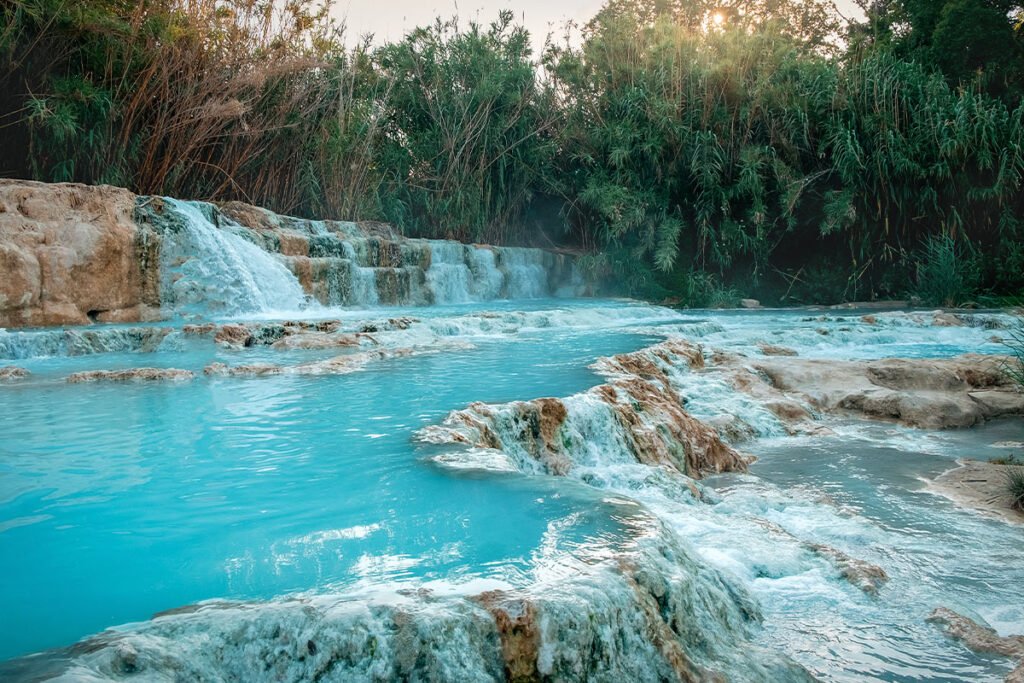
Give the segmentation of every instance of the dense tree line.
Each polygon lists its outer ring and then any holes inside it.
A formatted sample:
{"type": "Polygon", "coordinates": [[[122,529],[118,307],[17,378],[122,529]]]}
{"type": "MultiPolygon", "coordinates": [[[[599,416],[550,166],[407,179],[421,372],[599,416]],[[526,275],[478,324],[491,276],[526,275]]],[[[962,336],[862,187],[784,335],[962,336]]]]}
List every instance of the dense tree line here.
{"type": "Polygon", "coordinates": [[[696,305],[724,302],[740,291],[792,303],[903,295],[914,290],[935,303],[957,303],[981,293],[1014,294],[1024,288],[1024,227],[1021,223],[1024,143],[1022,6],[1008,0],[862,0],[863,20],[842,17],[824,0],[612,0],[569,42],[552,41],[533,55],[530,36],[504,12],[488,25],[439,20],[389,44],[348,46],[327,8],[302,0],[11,0],[4,5],[0,146],[6,175],[124,185],[136,191],[215,200],[240,199],[297,215],[387,220],[412,235],[575,248],[594,277],[649,297],[675,296],[696,305]]]}

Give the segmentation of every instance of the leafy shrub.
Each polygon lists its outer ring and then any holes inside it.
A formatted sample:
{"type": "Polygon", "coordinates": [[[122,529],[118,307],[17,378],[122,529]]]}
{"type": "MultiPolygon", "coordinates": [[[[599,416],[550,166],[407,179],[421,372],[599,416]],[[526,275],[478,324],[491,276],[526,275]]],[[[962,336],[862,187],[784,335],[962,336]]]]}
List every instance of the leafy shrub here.
{"type": "Polygon", "coordinates": [[[1016,466],[1010,466],[1005,473],[1005,487],[1010,499],[1010,503],[1013,508],[1024,511],[1024,467],[1016,466]]]}
{"type": "Polygon", "coordinates": [[[977,293],[979,270],[976,256],[970,246],[963,247],[949,236],[929,236],[917,256],[917,274],[916,293],[925,304],[949,307],[955,307],[972,299],[977,293]]]}
{"type": "Polygon", "coordinates": [[[684,275],[680,289],[684,304],[692,308],[736,308],[742,296],[736,290],[725,286],[711,273],[697,271],[688,273],[684,275]]]}

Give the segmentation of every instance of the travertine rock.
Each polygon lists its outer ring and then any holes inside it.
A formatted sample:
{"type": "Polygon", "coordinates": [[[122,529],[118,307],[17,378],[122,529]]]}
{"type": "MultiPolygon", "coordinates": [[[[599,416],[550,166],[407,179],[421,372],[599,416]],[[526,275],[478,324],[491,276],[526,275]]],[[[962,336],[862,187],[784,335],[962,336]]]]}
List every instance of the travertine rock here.
{"type": "Polygon", "coordinates": [[[66,380],[70,383],[103,382],[167,381],[186,381],[194,378],[194,373],[188,370],[164,368],[134,368],[123,370],[105,370],[81,372],[70,375],[66,380]]]}
{"type": "Polygon", "coordinates": [[[132,219],[137,197],[126,190],[107,186],[88,186],[73,184],[52,184],[0,179],[0,287],[0,327],[40,326],[100,322],[134,322],[159,318],[159,274],[155,259],[156,241],[152,235],[139,230],[132,219]]]}
{"type": "Polygon", "coordinates": [[[0,367],[0,382],[4,382],[26,378],[30,373],[23,368],[12,366],[0,367]]]}
{"type": "Polygon", "coordinates": [[[996,417],[1024,414],[1024,394],[1018,393],[999,369],[1000,358],[970,354],[950,359],[889,359],[874,361],[851,361],[787,358],[744,359],[726,354],[716,354],[714,361],[732,371],[732,385],[763,402],[785,421],[806,419],[806,412],[794,400],[820,411],[858,413],[867,417],[896,420],[909,426],[932,429],[968,427],[996,417]]]}

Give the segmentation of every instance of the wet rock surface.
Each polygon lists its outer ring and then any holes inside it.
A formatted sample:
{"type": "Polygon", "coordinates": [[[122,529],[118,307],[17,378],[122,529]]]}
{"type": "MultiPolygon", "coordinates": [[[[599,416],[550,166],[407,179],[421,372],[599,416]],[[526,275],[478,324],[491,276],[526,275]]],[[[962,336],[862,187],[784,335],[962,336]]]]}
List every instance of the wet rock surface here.
{"type": "Polygon", "coordinates": [[[810,542],[805,544],[806,548],[819,555],[831,561],[837,568],[844,579],[861,590],[871,595],[877,595],[879,591],[889,580],[888,574],[879,566],[851,556],[840,550],[824,544],[810,542]]]}
{"type": "Polygon", "coordinates": [[[869,595],[875,596],[889,580],[887,572],[881,567],[861,559],[853,557],[840,549],[821,543],[809,541],[802,541],[793,534],[776,524],[764,519],[755,519],[755,523],[763,527],[778,537],[797,542],[804,549],[830,562],[835,568],[841,577],[852,585],[869,595]]]}
{"type": "Polygon", "coordinates": [[[1024,512],[1012,507],[1010,497],[1007,491],[1007,476],[1010,468],[1016,466],[973,460],[961,460],[958,467],[944,473],[928,484],[928,489],[951,500],[964,507],[1017,524],[1024,524],[1024,512]]]}
{"type": "Polygon", "coordinates": [[[777,345],[761,343],[759,344],[759,348],[762,354],[768,356],[786,356],[793,357],[799,355],[796,351],[787,347],[777,345]]]}
{"type": "Polygon", "coordinates": [[[5,366],[0,368],[0,382],[10,382],[28,377],[30,373],[23,368],[15,366],[5,366]]]}
{"type": "Polygon", "coordinates": [[[67,377],[67,382],[73,384],[99,382],[148,382],[161,381],[178,382],[192,380],[195,376],[193,372],[188,370],[164,368],[133,368],[124,370],[100,370],[75,373],[67,377]]]}
{"type": "Polygon", "coordinates": [[[138,230],[133,220],[136,196],[126,190],[105,186],[92,187],[72,184],[52,184],[0,179],[0,273],[0,327],[39,326],[149,320],[159,318],[158,272],[152,257],[156,245],[138,230]]]}
{"type": "Polygon", "coordinates": [[[1019,660],[1018,666],[1005,678],[1005,683],[1019,683],[1024,672],[1024,635],[1000,636],[994,629],[978,623],[966,616],[944,607],[938,607],[930,614],[927,620],[942,627],[948,636],[963,643],[967,647],[978,653],[999,655],[1019,660]]]}
{"type": "Polygon", "coordinates": [[[725,680],[722,670],[737,672],[749,680],[811,681],[812,677],[795,662],[750,643],[735,647],[759,616],[747,595],[731,593],[721,576],[703,566],[671,538],[658,533],[638,538],[636,544],[613,557],[576,565],[571,575],[525,588],[512,587],[467,594],[437,594],[425,589],[406,589],[361,598],[333,595],[288,598],[264,603],[213,601],[167,611],[152,620],[95,636],[65,650],[15,663],[25,676],[56,675],[68,680],[233,680],[258,681],[308,680],[401,680],[559,681],[626,680],[694,682],[725,680]]]}
{"type": "Polygon", "coordinates": [[[786,401],[776,413],[789,421],[799,421],[807,411],[798,410],[789,402],[796,400],[815,410],[827,412],[860,414],[864,417],[897,421],[909,426],[927,429],[940,429],[969,427],[994,418],[1010,415],[1024,415],[1024,393],[1020,393],[1001,372],[1000,358],[970,354],[950,359],[890,359],[875,361],[847,361],[789,358],[749,359],[721,353],[717,363],[730,369],[734,386],[763,401],[786,401]]]}
{"type": "Polygon", "coordinates": [[[286,321],[279,323],[232,323],[215,326],[188,326],[188,333],[194,336],[205,336],[212,333],[214,342],[223,348],[234,349],[267,346],[280,350],[318,350],[345,347],[376,346],[379,342],[376,334],[408,330],[412,325],[422,322],[415,318],[402,317],[380,320],[373,320],[350,325],[347,330],[340,320],[328,320],[311,322],[299,321],[286,321]]]}
{"type": "Polygon", "coordinates": [[[456,443],[522,453],[545,473],[564,476],[579,462],[587,457],[585,452],[598,437],[590,432],[603,422],[593,417],[593,411],[602,411],[609,417],[602,428],[614,427],[614,438],[640,464],[668,468],[681,474],[697,477],[710,473],[746,470],[749,460],[723,441],[714,429],[689,415],[684,407],[685,398],[674,389],[670,377],[673,372],[703,366],[703,355],[698,347],[680,340],[670,340],[637,352],[601,359],[593,367],[609,381],[583,394],[563,399],[547,398],[496,405],[477,403],[449,415],[441,425],[423,430],[420,437],[433,443],[456,443]]]}
{"type": "Polygon", "coordinates": [[[291,365],[281,365],[269,363],[230,365],[219,362],[213,363],[205,367],[204,374],[208,376],[231,377],[254,377],[272,375],[330,375],[345,374],[362,370],[370,363],[391,359],[461,350],[472,348],[467,344],[451,343],[449,344],[421,347],[385,348],[351,353],[324,360],[291,365]]]}

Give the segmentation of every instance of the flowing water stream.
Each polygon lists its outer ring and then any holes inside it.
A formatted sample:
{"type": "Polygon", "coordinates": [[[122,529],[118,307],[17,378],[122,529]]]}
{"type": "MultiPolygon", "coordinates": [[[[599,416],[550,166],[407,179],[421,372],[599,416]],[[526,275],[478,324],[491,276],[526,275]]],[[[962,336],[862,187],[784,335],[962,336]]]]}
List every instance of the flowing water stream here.
{"type": "MultiPolygon", "coordinates": [[[[759,343],[783,344],[810,358],[942,357],[1002,350],[992,336],[1000,315],[978,315],[974,326],[934,328],[913,314],[886,314],[869,326],[855,312],[680,312],[624,301],[533,298],[551,294],[542,261],[526,250],[501,254],[442,244],[423,280],[439,305],[422,308],[333,307],[310,303],[283,262],[233,232],[219,231],[196,213],[188,248],[202,257],[177,265],[179,314],[223,321],[337,320],[351,329],[383,330],[384,321],[406,317],[405,328],[377,333],[381,346],[418,350],[414,356],[384,357],[349,375],[203,376],[211,363],[298,366],[339,355],[338,349],[228,348],[184,332],[185,318],[168,324],[0,333],[0,361],[30,370],[29,378],[0,387],[0,659],[3,678],[132,679],[136,660],[111,668],[88,659],[106,643],[66,648],[112,626],[163,654],[148,670],[153,679],[183,677],[181,659],[213,679],[244,665],[246,643],[280,639],[280,624],[309,635],[309,661],[276,677],[311,677],[316,641],[357,630],[372,632],[372,651],[338,679],[371,680],[379,651],[400,650],[398,617],[381,618],[374,605],[399,604],[415,617],[425,599],[434,609],[416,632],[437,662],[408,664],[424,680],[460,672],[464,680],[498,677],[502,672],[467,660],[467,652],[496,645],[475,630],[474,602],[443,602],[492,591],[539,590],[551,604],[583,603],[598,631],[637,630],[611,609],[630,590],[605,568],[625,551],[649,564],[638,571],[674,578],[662,612],[677,598],[691,606],[676,634],[690,658],[732,680],[999,681],[1014,663],[973,653],[924,620],[934,607],[948,606],[985,621],[1004,634],[1024,633],[1024,528],[975,514],[925,490],[925,483],[965,456],[983,458],[1020,451],[1024,427],[1018,418],[958,432],[933,432],[838,418],[830,419],[833,436],[787,436],[775,416],[714,377],[681,373],[677,379],[695,418],[738,415],[755,436],[741,447],[759,458],[747,474],[722,474],[694,484],[624,457],[610,420],[583,392],[605,380],[589,367],[598,358],[644,349],[669,336],[715,349],[754,354],[759,343]],[[539,474],[526,457],[425,443],[417,435],[467,404],[570,396],[570,421],[590,442],[566,476],[539,474]],[[823,544],[882,567],[891,578],[874,596],[848,583],[809,543],[823,544]],[[186,382],[67,383],[72,372],[139,367],[181,368],[198,374],[186,382]],[[249,631],[232,633],[239,614],[225,609],[180,610],[208,600],[244,606],[249,631]],[[228,311],[209,300],[244,302],[228,311]],[[298,599],[306,612],[288,612],[298,599]]],[[[561,671],[582,625],[566,606],[546,612],[539,667],[561,671]]],[[[606,656],[607,671],[644,672],[645,646],[626,645],[606,656]]]]}

